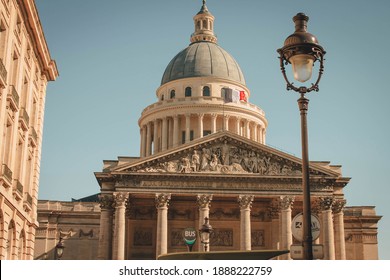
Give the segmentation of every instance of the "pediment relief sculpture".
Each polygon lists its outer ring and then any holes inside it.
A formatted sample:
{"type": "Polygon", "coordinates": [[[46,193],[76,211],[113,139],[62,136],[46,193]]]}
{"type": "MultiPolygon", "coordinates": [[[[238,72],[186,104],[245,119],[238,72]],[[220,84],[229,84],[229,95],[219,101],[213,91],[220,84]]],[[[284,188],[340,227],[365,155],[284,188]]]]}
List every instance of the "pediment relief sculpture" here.
{"type": "Polygon", "coordinates": [[[274,176],[297,176],[301,175],[301,165],[292,161],[249,147],[241,147],[237,145],[233,145],[226,141],[212,145],[205,145],[195,148],[183,152],[172,158],[167,161],[156,162],[146,167],[131,171],[151,173],[206,173],[229,174],[254,174],[274,176]]]}

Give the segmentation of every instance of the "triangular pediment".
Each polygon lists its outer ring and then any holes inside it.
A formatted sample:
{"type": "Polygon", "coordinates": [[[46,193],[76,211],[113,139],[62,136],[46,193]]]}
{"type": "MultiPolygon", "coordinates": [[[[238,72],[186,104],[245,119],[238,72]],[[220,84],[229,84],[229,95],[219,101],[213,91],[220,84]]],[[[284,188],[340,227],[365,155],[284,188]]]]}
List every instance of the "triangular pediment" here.
{"type": "MultiPolygon", "coordinates": [[[[276,149],[250,140],[244,137],[228,132],[219,132],[193,141],[177,148],[168,150],[158,154],[143,158],[134,162],[121,164],[110,170],[111,172],[120,173],[169,173],[186,174],[190,173],[227,174],[271,176],[286,176],[290,177],[301,176],[301,159],[276,149]]],[[[310,175],[332,177],[337,177],[341,174],[318,164],[310,163],[310,175]]]]}

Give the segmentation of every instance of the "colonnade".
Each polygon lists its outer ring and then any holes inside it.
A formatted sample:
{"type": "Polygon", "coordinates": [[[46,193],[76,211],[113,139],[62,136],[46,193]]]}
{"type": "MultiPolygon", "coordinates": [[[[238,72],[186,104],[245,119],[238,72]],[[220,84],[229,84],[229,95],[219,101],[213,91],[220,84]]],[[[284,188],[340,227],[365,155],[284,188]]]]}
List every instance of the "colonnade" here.
{"type": "MultiPolygon", "coordinates": [[[[114,259],[125,260],[126,215],[125,211],[129,196],[129,192],[118,192],[110,196],[105,196],[101,197],[101,217],[99,243],[99,259],[114,259]],[[115,223],[113,229],[113,220],[115,223]]],[[[336,200],[331,197],[319,198],[319,214],[321,222],[321,228],[320,243],[323,244],[324,252],[324,259],[334,260],[335,259],[346,259],[345,248],[343,213],[342,210],[345,204],[345,200],[336,200]]],[[[294,243],[291,229],[292,213],[292,208],[294,201],[294,196],[282,196],[274,200],[269,209],[271,242],[272,249],[290,250],[290,246],[294,243]]],[[[156,248],[156,256],[168,253],[168,211],[171,198],[171,194],[167,193],[157,193],[155,196],[155,204],[157,211],[156,248]]],[[[240,208],[240,251],[251,250],[251,208],[255,196],[246,194],[237,196],[238,207],[240,208]]],[[[198,229],[202,226],[206,217],[209,217],[211,202],[213,198],[213,194],[198,194],[196,198],[199,213],[198,217],[198,229]]],[[[204,251],[203,245],[199,242],[198,251],[204,251]]],[[[280,258],[284,259],[290,259],[290,255],[288,253],[280,258]]]]}
{"type": "Polygon", "coordinates": [[[208,114],[203,113],[193,114],[177,114],[168,117],[158,118],[143,124],[140,129],[141,140],[140,153],[141,157],[147,156],[179,146],[182,142],[187,143],[194,139],[203,138],[205,130],[212,134],[218,131],[229,131],[248,138],[259,143],[265,144],[266,130],[264,126],[257,123],[257,122],[236,116],[212,113],[208,114]],[[181,135],[184,135],[184,139],[182,139],[181,135]]]}

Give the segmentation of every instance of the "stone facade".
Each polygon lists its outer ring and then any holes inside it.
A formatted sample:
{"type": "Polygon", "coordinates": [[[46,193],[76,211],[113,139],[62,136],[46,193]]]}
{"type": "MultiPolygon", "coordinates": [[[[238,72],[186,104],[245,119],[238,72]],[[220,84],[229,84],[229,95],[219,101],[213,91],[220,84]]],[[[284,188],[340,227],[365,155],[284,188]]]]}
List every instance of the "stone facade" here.
{"type": "Polygon", "coordinates": [[[58,74],[55,62],[51,59],[37,11],[33,0],[5,0],[0,2],[0,227],[0,259],[33,259],[34,253],[35,231],[38,225],[37,220],[37,203],[40,167],[44,110],[47,82],[55,80],[58,74]]]}
{"type": "MultiPolygon", "coordinates": [[[[40,240],[37,258],[50,253],[60,232],[56,229],[71,233],[76,232],[76,236],[63,234],[66,250],[77,250],[66,254],[76,259],[91,258],[125,260],[129,259],[154,259],[163,254],[187,251],[182,235],[185,228],[199,229],[207,217],[214,230],[207,250],[218,251],[269,249],[290,249],[291,244],[300,244],[292,235],[292,219],[303,209],[302,188],[302,159],[265,145],[267,122],[263,110],[249,102],[250,93],[241,70],[233,58],[217,44],[217,39],[213,32],[214,18],[203,1],[201,9],[194,17],[195,32],[191,36],[191,44],[172,59],[164,72],[161,84],[156,92],[157,102],[144,109],[139,120],[141,140],[139,157],[121,157],[116,160],[106,160],[101,172],[94,173],[100,187],[100,222],[96,220],[98,213],[95,207],[87,213],[70,208],[87,204],[76,204],[57,203],[61,209],[60,213],[50,214],[51,202],[40,202],[40,240]],[[98,240],[77,239],[77,229],[83,229],[84,234],[93,230],[94,237],[99,236],[98,240]],[[46,235],[52,231],[50,245],[46,235]],[[99,242],[95,247],[83,245],[99,242]],[[81,248],[88,248],[86,252],[76,251],[81,248]]],[[[377,224],[381,217],[376,215],[373,207],[347,207],[343,191],[350,179],[343,176],[340,166],[334,166],[327,162],[310,162],[309,166],[312,209],[321,223],[320,237],[314,242],[323,245],[325,259],[374,259],[378,257],[377,242],[377,224]]],[[[199,239],[192,250],[199,251],[205,250],[199,239]]],[[[287,253],[279,259],[292,259],[287,253]]]]}
{"type": "Polygon", "coordinates": [[[38,218],[39,226],[36,232],[35,247],[35,259],[47,260],[51,260],[55,259],[55,248],[61,236],[65,247],[62,259],[67,260],[92,260],[97,259],[98,253],[99,228],[100,218],[100,208],[98,202],[88,202],[82,201],[70,202],[48,201],[39,201],[38,206],[38,218]]]}

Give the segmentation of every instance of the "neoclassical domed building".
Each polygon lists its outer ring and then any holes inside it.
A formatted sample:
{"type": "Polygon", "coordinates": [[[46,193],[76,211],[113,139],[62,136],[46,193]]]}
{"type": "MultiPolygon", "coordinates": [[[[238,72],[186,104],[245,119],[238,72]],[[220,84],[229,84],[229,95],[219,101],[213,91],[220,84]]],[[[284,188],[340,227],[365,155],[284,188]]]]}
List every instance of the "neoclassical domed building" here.
{"type": "MultiPolygon", "coordinates": [[[[99,202],[56,202],[41,201],[40,206],[40,236],[55,236],[54,241],[38,252],[43,254],[53,248],[59,236],[64,237],[68,252],[79,252],[64,258],[135,259],[154,259],[162,254],[187,251],[183,238],[183,230],[187,228],[200,229],[207,216],[214,230],[210,238],[210,251],[269,249],[290,249],[291,244],[300,244],[292,235],[291,220],[302,211],[302,186],[301,159],[268,146],[265,142],[267,123],[264,111],[250,102],[250,91],[245,82],[243,72],[235,59],[217,43],[217,38],[214,33],[214,17],[203,2],[201,9],[194,17],[195,30],[188,47],[178,53],[168,64],[163,74],[160,87],[156,90],[157,101],[144,109],[138,122],[141,136],[139,157],[120,157],[116,160],[104,160],[103,171],[94,173],[100,187],[99,202]],[[89,253],[93,248],[98,248],[97,254],[89,253]],[[101,211],[96,210],[99,203],[101,211]]],[[[347,207],[343,191],[350,179],[342,176],[341,166],[319,161],[310,163],[310,180],[313,213],[317,215],[321,225],[319,238],[314,242],[323,245],[324,259],[378,259],[377,238],[377,223],[381,217],[376,215],[374,207],[347,207]]],[[[201,251],[205,249],[198,239],[194,251],[201,251]]],[[[289,254],[279,258],[291,259],[289,254]]]]}
{"type": "Polygon", "coordinates": [[[191,36],[191,44],[172,59],[164,71],[160,86],[156,92],[158,101],[143,110],[139,123],[141,131],[141,148],[140,153],[141,157],[149,156],[203,137],[221,131],[227,131],[242,136],[259,143],[265,144],[265,138],[267,123],[263,110],[246,101],[250,96],[250,90],[246,87],[244,75],[235,59],[217,43],[217,38],[213,32],[214,18],[204,3],[198,14],[194,16],[195,31],[191,36]],[[241,102],[233,103],[225,103],[224,99],[225,89],[231,89],[237,92],[241,92],[241,102]]]}

